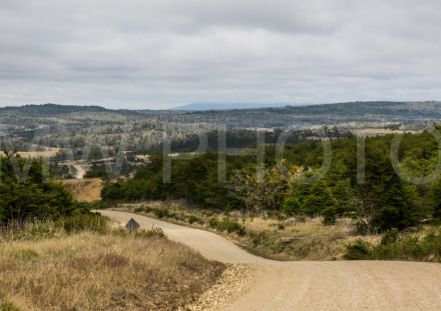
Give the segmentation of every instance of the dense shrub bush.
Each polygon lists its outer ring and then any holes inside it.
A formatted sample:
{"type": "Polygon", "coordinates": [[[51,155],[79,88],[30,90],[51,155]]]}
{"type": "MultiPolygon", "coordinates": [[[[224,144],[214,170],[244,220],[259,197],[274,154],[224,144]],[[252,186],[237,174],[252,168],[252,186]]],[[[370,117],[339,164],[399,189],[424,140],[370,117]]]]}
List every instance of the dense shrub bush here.
{"type": "Polygon", "coordinates": [[[411,236],[413,235],[400,236],[395,228],[394,230],[387,231],[383,236],[380,243],[376,245],[371,245],[370,243],[360,240],[358,240],[346,246],[346,250],[343,258],[349,260],[407,260],[428,261],[441,262],[441,235],[437,232],[433,230],[428,233],[425,237],[411,236]]]}
{"type": "Polygon", "coordinates": [[[7,156],[0,159],[0,176],[1,180],[0,185],[0,222],[6,222],[10,220],[23,220],[33,218],[43,219],[48,217],[55,218],[65,216],[88,213],[91,207],[88,203],[75,201],[71,192],[62,182],[54,182],[50,174],[54,172],[49,164],[44,163],[42,158],[26,159],[20,157],[15,151],[11,152],[4,149],[3,150],[7,156]]]}
{"type": "Polygon", "coordinates": [[[201,219],[198,217],[194,216],[190,216],[188,220],[189,224],[192,224],[197,222],[202,224],[203,223],[201,219]]]}
{"type": "Polygon", "coordinates": [[[209,220],[209,224],[211,228],[215,229],[220,232],[222,232],[226,231],[229,233],[237,232],[236,233],[240,236],[246,235],[245,228],[237,222],[226,217],[221,221],[220,221],[216,218],[212,218],[209,220]]]}
{"type": "Polygon", "coordinates": [[[153,211],[156,216],[156,217],[161,218],[166,218],[170,217],[170,214],[168,209],[164,208],[158,208],[153,211]]]}

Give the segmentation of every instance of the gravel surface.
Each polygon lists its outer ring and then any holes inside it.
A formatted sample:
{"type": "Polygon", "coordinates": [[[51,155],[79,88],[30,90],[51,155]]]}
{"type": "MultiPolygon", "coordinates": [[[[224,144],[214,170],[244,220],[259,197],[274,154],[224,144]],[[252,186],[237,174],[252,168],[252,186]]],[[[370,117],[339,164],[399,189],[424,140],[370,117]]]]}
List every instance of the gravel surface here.
{"type": "MultiPolygon", "coordinates": [[[[213,286],[199,298],[199,301],[190,306],[185,307],[193,311],[198,311],[202,310],[207,311],[217,311],[224,310],[229,305],[241,298],[249,288],[249,284],[255,275],[255,270],[250,264],[228,264],[227,268],[213,286]]],[[[177,311],[185,311],[181,309],[177,311]]]]}
{"type": "MultiPolygon", "coordinates": [[[[246,270],[244,284],[234,285],[234,280],[243,278],[225,275],[206,297],[220,305],[215,310],[240,311],[325,310],[441,310],[441,265],[430,263],[378,261],[342,261],[320,262],[279,262],[265,259],[251,255],[225,239],[213,233],[172,224],[142,216],[129,213],[113,211],[99,211],[104,214],[124,224],[132,217],[145,228],[149,229],[154,225],[162,228],[170,239],[186,244],[197,250],[207,258],[226,263],[247,264],[250,270],[246,270]]],[[[232,268],[229,273],[240,273],[240,268],[232,268]]],[[[211,310],[209,309],[193,309],[197,310],[211,310]]]]}

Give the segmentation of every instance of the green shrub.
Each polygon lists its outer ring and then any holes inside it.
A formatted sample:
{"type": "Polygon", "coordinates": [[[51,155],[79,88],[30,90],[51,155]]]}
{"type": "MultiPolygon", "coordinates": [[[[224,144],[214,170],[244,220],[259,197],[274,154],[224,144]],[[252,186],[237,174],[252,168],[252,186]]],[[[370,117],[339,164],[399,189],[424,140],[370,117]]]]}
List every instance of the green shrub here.
{"type": "Polygon", "coordinates": [[[370,259],[371,252],[370,245],[369,243],[364,241],[358,238],[355,242],[347,245],[345,254],[343,256],[344,259],[349,260],[365,260],[370,259]]]}
{"type": "Polygon", "coordinates": [[[323,219],[323,224],[326,225],[335,225],[337,220],[337,208],[334,206],[330,207],[326,207],[325,209],[323,209],[321,213],[324,218],[323,219]]]}
{"type": "Polygon", "coordinates": [[[387,230],[385,234],[383,235],[380,243],[383,245],[386,245],[392,243],[397,242],[399,237],[398,236],[398,229],[394,228],[387,230]]]}
{"type": "Polygon", "coordinates": [[[138,207],[134,209],[134,212],[137,213],[144,212],[145,208],[144,210],[144,207],[138,207]]]}
{"type": "Polygon", "coordinates": [[[331,191],[323,180],[319,180],[312,185],[309,195],[304,199],[301,211],[311,217],[321,213],[325,209],[331,208],[335,208],[337,204],[337,200],[333,196],[331,191]]]}
{"type": "Polygon", "coordinates": [[[367,235],[372,231],[370,226],[366,221],[362,219],[358,219],[355,223],[355,226],[357,233],[363,235],[367,235]]]}
{"type": "Polygon", "coordinates": [[[231,233],[238,230],[242,227],[238,222],[230,220],[231,219],[225,218],[217,225],[217,230],[221,232],[226,231],[229,233],[231,233]]]}
{"type": "Polygon", "coordinates": [[[268,235],[266,231],[262,231],[258,233],[254,232],[255,231],[250,231],[249,234],[252,239],[253,239],[252,242],[254,247],[257,247],[258,244],[262,244],[266,242],[268,239],[268,235]]]}
{"type": "Polygon", "coordinates": [[[209,221],[209,226],[214,229],[216,229],[219,223],[219,221],[215,216],[213,219],[212,217],[209,221]]]}
{"type": "Polygon", "coordinates": [[[168,209],[164,208],[159,208],[154,210],[154,214],[159,218],[168,218],[170,215],[168,209]]]}
{"type": "Polygon", "coordinates": [[[228,218],[224,218],[221,222],[216,218],[211,218],[209,221],[209,226],[214,229],[215,229],[220,232],[222,232],[226,231],[229,233],[235,232],[240,236],[246,235],[245,228],[237,222],[228,218]]]}
{"type": "Polygon", "coordinates": [[[292,216],[295,214],[300,212],[300,209],[301,205],[298,199],[296,198],[294,198],[290,197],[292,198],[287,198],[283,203],[283,209],[284,213],[288,216],[292,216]]]}
{"type": "Polygon", "coordinates": [[[202,221],[201,219],[195,216],[190,216],[188,221],[190,225],[191,224],[192,224],[196,222],[201,223],[202,221]]]}

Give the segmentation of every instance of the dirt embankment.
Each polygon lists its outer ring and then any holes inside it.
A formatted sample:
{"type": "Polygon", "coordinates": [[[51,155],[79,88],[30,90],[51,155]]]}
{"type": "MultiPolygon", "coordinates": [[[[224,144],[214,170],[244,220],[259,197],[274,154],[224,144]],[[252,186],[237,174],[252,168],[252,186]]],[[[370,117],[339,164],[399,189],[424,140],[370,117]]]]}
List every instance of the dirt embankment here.
{"type": "Polygon", "coordinates": [[[98,178],[92,178],[90,179],[78,179],[64,180],[65,185],[69,188],[72,189],[75,200],[90,202],[101,200],[100,194],[105,182],[98,178]]]}

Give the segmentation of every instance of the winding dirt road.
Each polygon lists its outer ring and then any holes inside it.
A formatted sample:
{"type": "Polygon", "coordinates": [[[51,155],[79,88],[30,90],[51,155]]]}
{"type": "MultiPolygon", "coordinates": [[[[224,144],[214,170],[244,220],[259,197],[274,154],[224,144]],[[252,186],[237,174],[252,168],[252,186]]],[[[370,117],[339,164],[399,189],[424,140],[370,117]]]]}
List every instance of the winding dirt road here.
{"type": "Polygon", "coordinates": [[[207,258],[226,263],[248,263],[257,268],[258,274],[244,295],[225,309],[231,311],[328,310],[441,310],[441,264],[407,262],[365,261],[303,262],[280,262],[265,259],[251,255],[220,236],[210,232],[180,226],[134,214],[114,211],[98,211],[121,223],[125,223],[132,217],[144,228],[149,229],[153,226],[161,227],[170,239],[183,243],[197,250],[207,258]]]}

